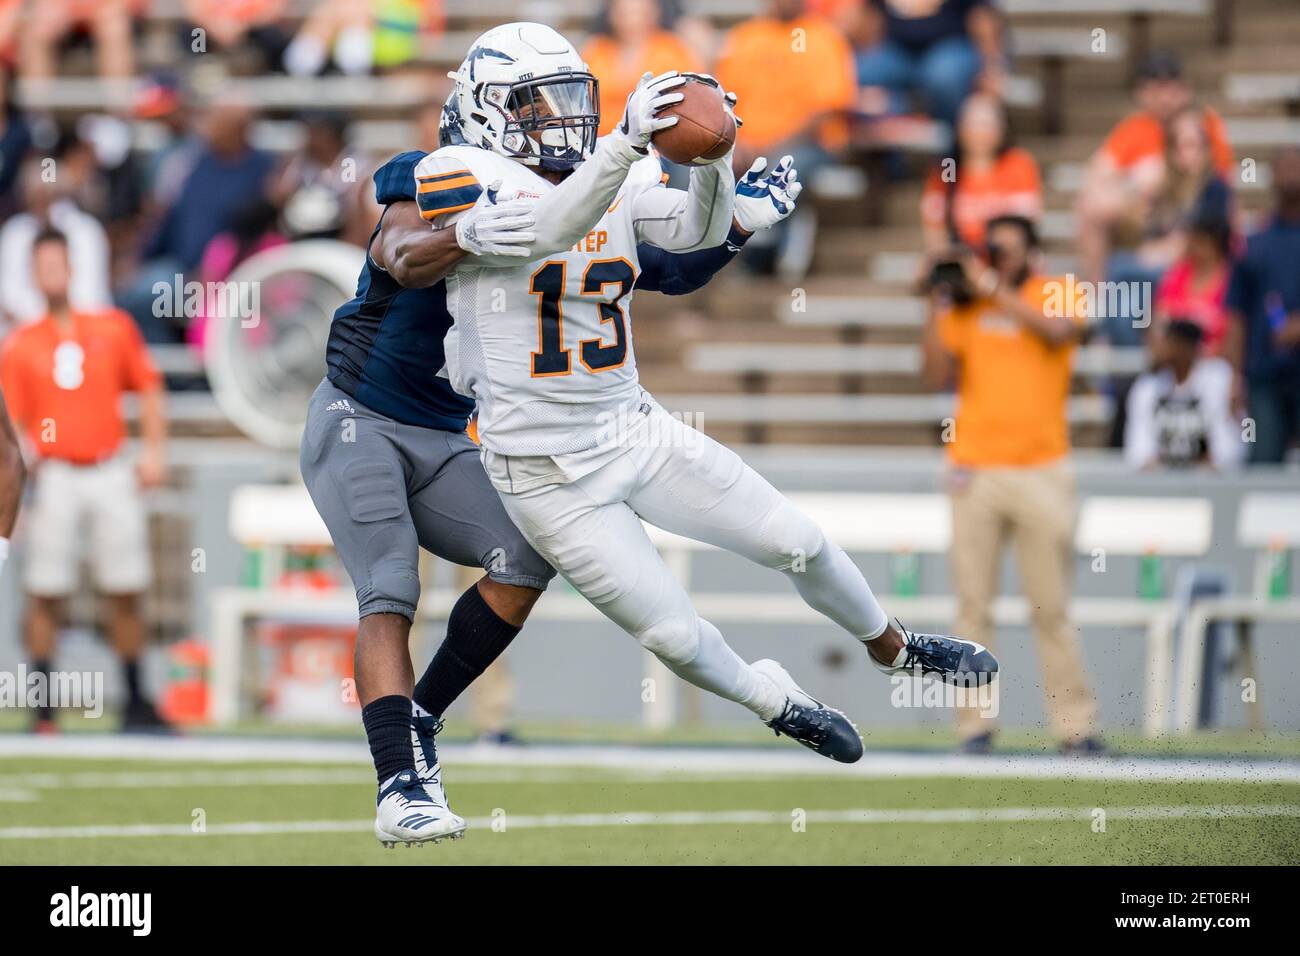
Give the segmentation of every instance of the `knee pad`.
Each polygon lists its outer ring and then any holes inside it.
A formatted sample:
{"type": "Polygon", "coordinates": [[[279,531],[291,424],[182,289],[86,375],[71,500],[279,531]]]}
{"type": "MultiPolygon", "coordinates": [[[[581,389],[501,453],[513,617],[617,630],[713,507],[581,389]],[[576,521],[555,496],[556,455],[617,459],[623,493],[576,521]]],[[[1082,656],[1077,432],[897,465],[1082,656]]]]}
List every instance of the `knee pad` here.
{"type": "Polygon", "coordinates": [[[369,580],[364,584],[358,583],[357,596],[361,616],[373,613],[399,613],[413,620],[421,589],[417,567],[409,558],[409,549],[403,546],[406,537],[414,533],[398,523],[378,530],[371,538],[367,548],[369,563],[369,580]]]}
{"type": "Polygon", "coordinates": [[[695,659],[699,650],[699,618],[693,615],[687,616],[673,615],[661,619],[638,631],[635,636],[640,644],[667,664],[684,665],[695,659]]]}
{"type": "Polygon", "coordinates": [[[806,565],[824,551],[825,537],[819,525],[783,498],[765,519],[762,530],[762,539],[767,559],[764,563],[770,568],[784,572],[805,570],[806,565]]]}

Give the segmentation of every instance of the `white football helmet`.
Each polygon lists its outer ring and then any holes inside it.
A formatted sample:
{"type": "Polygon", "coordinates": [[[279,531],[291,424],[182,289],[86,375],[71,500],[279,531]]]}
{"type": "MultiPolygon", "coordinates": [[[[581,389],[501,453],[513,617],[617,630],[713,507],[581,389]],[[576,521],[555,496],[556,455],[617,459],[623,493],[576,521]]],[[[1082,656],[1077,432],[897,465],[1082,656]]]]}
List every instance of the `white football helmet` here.
{"type": "Polygon", "coordinates": [[[554,29],[538,23],[516,22],[493,28],[480,36],[473,44],[458,70],[447,75],[456,82],[444,110],[442,128],[443,141],[459,141],[493,151],[523,164],[558,171],[568,171],[591,155],[598,135],[599,117],[597,81],[572,45],[554,29]]]}

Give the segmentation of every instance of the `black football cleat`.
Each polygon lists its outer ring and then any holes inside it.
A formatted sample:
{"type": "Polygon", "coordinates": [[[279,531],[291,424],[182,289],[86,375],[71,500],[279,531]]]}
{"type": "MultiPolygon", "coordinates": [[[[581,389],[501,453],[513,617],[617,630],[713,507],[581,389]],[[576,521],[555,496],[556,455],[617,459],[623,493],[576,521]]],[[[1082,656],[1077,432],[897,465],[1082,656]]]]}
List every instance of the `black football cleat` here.
{"type": "Polygon", "coordinates": [[[864,750],[861,738],[853,724],[842,712],[826,706],[803,691],[779,663],[771,660],[763,660],[755,663],[752,668],[777,686],[785,694],[785,703],[781,713],[766,724],[779,736],[784,735],[819,754],[841,763],[854,763],[862,757],[864,750]]]}
{"type": "Polygon", "coordinates": [[[886,674],[913,674],[924,677],[931,677],[952,685],[967,687],[982,686],[992,681],[1000,669],[998,661],[986,648],[975,642],[939,634],[917,634],[909,631],[896,620],[895,625],[904,636],[905,644],[902,660],[892,665],[886,665],[871,657],[872,662],[877,669],[886,674]]]}

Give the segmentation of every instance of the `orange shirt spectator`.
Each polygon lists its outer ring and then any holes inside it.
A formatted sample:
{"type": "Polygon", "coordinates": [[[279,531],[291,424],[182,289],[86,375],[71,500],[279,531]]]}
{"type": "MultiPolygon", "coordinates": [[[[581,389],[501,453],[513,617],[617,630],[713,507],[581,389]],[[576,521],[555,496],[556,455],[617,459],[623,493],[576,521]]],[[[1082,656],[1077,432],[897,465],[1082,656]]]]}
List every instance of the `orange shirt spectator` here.
{"type": "Polygon", "coordinates": [[[115,308],[101,311],[73,311],[71,329],[62,328],[52,316],[18,329],[6,340],[0,362],[0,380],[14,421],[24,428],[38,455],[83,465],[103,461],[116,453],[126,434],[119,402],[124,392],[145,392],[160,387],[161,377],[131,316],[115,308]]]}
{"type": "MultiPolygon", "coordinates": [[[[745,120],[739,135],[741,143],[753,150],[763,150],[785,142],[805,132],[811,120],[825,113],[851,109],[856,99],[856,79],[852,48],[842,34],[825,20],[805,15],[788,21],[762,15],[738,25],[728,32],[715,72],[725,89],[738,95],[737,113],[745,120]]],[[[828,149],[842,146],[846,137],[843,122],[822,123],[819,138],[828,149]]]]}
{"type": "MultiPolygon", "coordinates": [[[[1141,163],[1154,160],[1162,160],[1165,155],[1166,145],[1164,125],[1155,117],[1145,112],[1137,112],[1130,115],[1116,125],[1103,143],[1101,149],[1118,170],[1129,170],[1141,163]]],[[[1206,107],[1204,111],[1205,131],[1210,143],[1215,169],[1223,178],[1229,178],[1235,160],[1223,120],[1213,109],[1206,107]]]]}
{"type": "MultiPolygon", "coordinates": [[[[948,310],[937,319],[940,340],[959,362],[955,439],[947,444],[950,460],[957,465],[973,467],[1022,467],[1048,464],[1065,456],[1070,448],[1066,405],[1070,389],[1073,345],[1051,346],[1012,317],[1000,316],[988,300],[948,310]]],[[[1029,280],[1021,289],[1022,298],[1036,309],[1054,309],[1082,324],[1083,319],[1062,292],[1068,287],[1064,279],[1029,280]]]]}
{"type": "Polygon", "coordinates": [[[934,230],[947,229],[947,204],[952,203],[952,222],[962,242],[976,249],[984,244],[985,225],[997,216],[1018,215],[1036,222],[1042,215],[1042,187],[1038,164],[1028,151],[1014,147],[1004,151],[992,166],[982,170],[973,169],[967,163],[951,184],[944,182],[940,168],[934,170],[926,184],[921,203],[922,222],[927,228],[934,230]]]}
{"type": "Polygon", "coordinates": [[[645,38],[638,55],[630,58],[626,55],[628,51],[612,36],[597,36],[590,41],[582,52],[583,58],[599,82],[600,134],[605,135],[617,124],[623,112],[628,97],[643,74],[648,71],[656,75],[670,70],[699,72],[700,65],[691,49],[672,32],[658,30],[645,38]]]}

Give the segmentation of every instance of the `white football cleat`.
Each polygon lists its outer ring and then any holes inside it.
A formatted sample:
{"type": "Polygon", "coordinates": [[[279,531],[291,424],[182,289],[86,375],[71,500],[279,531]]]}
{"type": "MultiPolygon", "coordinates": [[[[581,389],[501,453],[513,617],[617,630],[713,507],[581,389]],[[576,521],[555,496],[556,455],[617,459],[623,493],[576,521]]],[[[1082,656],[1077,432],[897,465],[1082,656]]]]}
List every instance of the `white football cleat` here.
{"type": "Polygon", "coordinates": [[[449,810],[445,803],[436,800],[414,772],[407,770],[396,775],[379,793],[376,812],[375,835],[384,846],[391,848],[398,842],[410,846],[430,841],[437,843],[446,838],[458,838],[462,836],[467,822],[449,810]]]}

